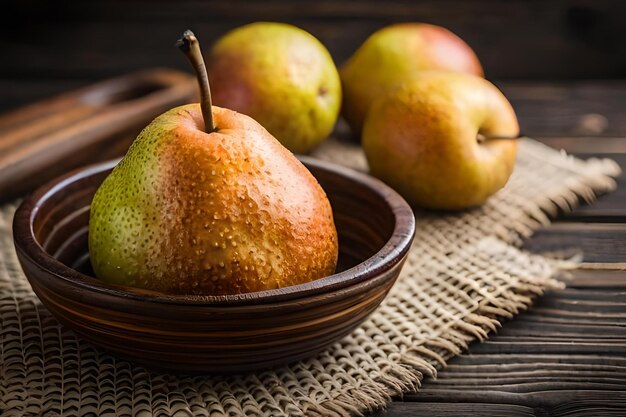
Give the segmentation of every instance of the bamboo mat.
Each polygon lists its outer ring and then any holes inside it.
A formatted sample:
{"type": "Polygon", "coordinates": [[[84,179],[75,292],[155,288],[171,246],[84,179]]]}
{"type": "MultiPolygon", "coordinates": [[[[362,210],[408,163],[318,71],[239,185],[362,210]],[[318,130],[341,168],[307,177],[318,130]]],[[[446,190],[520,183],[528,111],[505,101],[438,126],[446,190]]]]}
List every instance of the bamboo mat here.
{"type": "MultiPolygon", "coordinates": [[[[582,161],[525,138],[521,143],[517,164],[509,184],[480,209],[447,215],[416,211],[417,233],[405,267],[393,290],[382,305],[361,327],[326,351],[308,360],[259,373],[224,376],[190,376],[154,373],[109,355],[82,340],[51,317],[32,292],[16,260],[11,235],[11,223],[15,204],[0,207],[0,416],[240,416],[340,416],[359,415],[385,406],[392,396],[417,390],[424,377],[433,377],[449,358],[460,353],[473,340],[483,340],[500,326],[500,320],[511,317],[528,307],[544,290],[563,286],[554,278],[560,264],[540,256],[528,254],[519,248],[523,240],[561,211],[569,211],[582,200],[593,201],[596,195],[612,190],[620,168],[611,160],[582,161]]],[[[316,151],[316,156],[363,170],[367,169],[362,151],[354,145],[330,141],[316,151]]]]}

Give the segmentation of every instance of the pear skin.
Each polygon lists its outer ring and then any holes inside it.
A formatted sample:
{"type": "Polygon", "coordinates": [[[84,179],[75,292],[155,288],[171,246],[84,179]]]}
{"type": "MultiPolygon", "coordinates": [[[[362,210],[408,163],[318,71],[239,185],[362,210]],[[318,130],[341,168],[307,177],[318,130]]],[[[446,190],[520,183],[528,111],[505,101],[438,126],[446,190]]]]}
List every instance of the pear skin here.
{"type": "Polygon", "coordinates": [[[122,160],[98,189],[91,206],[89,245],[91,260],[96,275],[106,282],[176,294],[234,294],[278,288],[311,281],[332,274],[337,264],[338,242],[330,204],[323,190],[309,171],[286,149],[252,118],[217,106],[212,109],[216,130],[205,134],[200,105],[192,104],[173,109],[161,115],[143,130],[122,160]]]}
{"type": "Polygon", "coordinates": [[[437,70],[466,73],[483,76],[483,70],[475,53],[461,38],[443,27],[421,23],[401,23],[385,27],[372,34],[358,49],[340,69],[340,73],[343,90],[343,99],[342,114],[355,134],[360,134],[366,114],[374,99],[384,95],[419,71],[437,70]]]}
{"type": "Polygon", "coordinates": [[[363,146],[372,174],[396,189],[413,206],[435,209],[456,210],[474,207],[484,204],[488,198],[506,184],[514,168],[519,128],[515,112],[506,98],[494,85],[480,77],[465,74],[432,71],[420,73],[400,86],[390,94],[375,101],[372,105],[366,118],[363,133],[363,146]],[[493,136],[514,138],[479,141],[479,134],[486,137],[493,136]]]}
{"type": "Polygon", "coordinates": [[[237,28],[221,37],[211,49],[207,62],[214,103],[219,106],[232,109],[252,117],[263,126],[286,147],[293,152],[306,153],[329,136],[338,118],[341,102],[341,84],[338,72],[332,58],[327,50],[314,36],[299,28],[284,23],[258,22],[237,28]]]}

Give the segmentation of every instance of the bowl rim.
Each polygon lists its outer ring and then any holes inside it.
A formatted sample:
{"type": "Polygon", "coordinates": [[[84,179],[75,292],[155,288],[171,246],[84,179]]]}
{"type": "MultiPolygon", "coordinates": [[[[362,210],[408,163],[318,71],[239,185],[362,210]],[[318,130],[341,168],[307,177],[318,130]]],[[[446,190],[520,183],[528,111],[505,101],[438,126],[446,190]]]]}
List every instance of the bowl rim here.
{"type": "Polygon", "coordinates": [[[219,306],[265,304],[297,299],[340,290],[356,285],[363,290],[372,285],[377,285],[377,280],[373,279],[403,261],[412,243],[415,233],[415,219],[413,211],[406,201],[394,190],[379,180],[366,174],[334,163],[311,157],[298,155],[298,159],[305,165],[328,171],[364,185],[382,198],[390,208],[395,219],[395,225],[391,236],[381,249],[368,259],[346,270],[309,282],[281,288],[248,293],[225,295],[192,295],[168,294],[149,290],[106,283],[92,276],[84,274],[62,263],[46,252],[35,237],[33,226],[36,217],[42,205],[54,195],[72,183],[115,167],[122,158],[118,158],[97,163],[73,170],[48,182],[26,197],[16,210],[13,222],[13,236],[16,249],[40,269],[72,286],[77,286],[85,290],[123,298],[167,304],[219,306]]]}

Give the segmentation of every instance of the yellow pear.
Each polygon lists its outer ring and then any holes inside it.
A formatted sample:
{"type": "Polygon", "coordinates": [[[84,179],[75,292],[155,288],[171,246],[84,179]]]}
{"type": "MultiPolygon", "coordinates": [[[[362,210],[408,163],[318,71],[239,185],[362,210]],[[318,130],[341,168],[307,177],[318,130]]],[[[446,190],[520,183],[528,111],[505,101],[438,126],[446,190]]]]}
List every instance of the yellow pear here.
{"type": "Polygon", "coordinates": [[[482,204],[493,194],[504,186],[512,173],[515,161],[519,127],[513,108],[501,92],[487,80],[476,76],[447,72],[422,72],[386,96],[375,101],[367,115],[363,130],[362,142],[372,174],[378,177],[401,193],[412,205],[426,208],[455,210],[478,206],[482,204]]]}
{"type": "Polygon", "coordinates": [[[356,135],[361,132],[365,116],[373,100],[390,91],[399,84],[413,76],[415,72],[430,70],[441,70],[466,73],[482,76],[483,70],[475,53],[461,38],[443,27],[421,23],[403,23],[392,25],[379,30],[371,35],[342,67],[340,72],[343,89],[343,101],[342,114],[356,135]]]}
{"type": "Polygon", "coordinates": [[[252,117],[262,125],[286,147],[293,152],[305,153],[329,136],[338,118],[341,102],[341,85],[339,75],[331,56],[321,42],[304,30],[284,23],[258,22],[237,28],[220,38],[211,49],[208,61],[210,81],[213,87],[214,104],[232,109],[252,117]]]}

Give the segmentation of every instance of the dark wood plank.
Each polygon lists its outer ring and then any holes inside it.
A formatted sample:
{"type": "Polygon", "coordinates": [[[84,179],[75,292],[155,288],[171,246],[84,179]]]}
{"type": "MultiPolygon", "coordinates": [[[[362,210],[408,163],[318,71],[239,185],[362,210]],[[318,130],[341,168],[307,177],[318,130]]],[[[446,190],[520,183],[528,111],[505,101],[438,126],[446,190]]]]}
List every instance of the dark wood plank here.
{"type": "MultiPolygon", "coordinates": [[[[501,370],[518,368],[527,369],[543,369],[549,366],[560,365],[568,367],[576,366],[595,367],[599,369],[603,369],[608,366],[613,366],[622,367],[626,366],[626,357],[622,357],[598,354],[593,355],[581,354],[568,354],[564,355],[552,354],[544,354],[517,352],[510,352],[505,355],[482,355],[474,354],[472,350],[473,344],[468,351],[457,358],[453,358],[442,372],[458,369],[463,369],[484,370],[489,373],[495,369],[501,370]]],[[[497,335],[492,335],[492,337],[497,337],[497,335]]],[[[513,320],[519,320],[519,317],[513,320]]]]}
{"type": "Polygon", "coordinates": [[[505,404],[479,403],[449,403],[435,402],[405,403],[397,402],[389,405],[386,410],[382,410],[374,414],[375,417],[414,417],[424,415],[431,417],[460,416],[487,417],[507,416],[508,417],[527,417],[536,415],[533,408],[524,406],[505,404]]]}
{"type": "MultiPolygon", "coordinates": [[[[576,154],[583,158],[594,157],[599,157],[612,158],[621,161],[626,161],[626,144],[626,136],[573,136],[575,135],[563,136],[539,136],[534,138],[554,148],[566,150],[569,153],[576,154]]],[[[526,114],[522,111],[518,111],[518,116],[523,118],[526,114]]],[[[624,93],[626,96],[626,83],[624,93]]],[[[626,107],[623,113],[626,114],[626,107]]]]}
{"type": "Polygon", "coordinates": [[[626,271],[617,269],[609,270],[579,269],[577,270],[568,272],[568,277],[570,278],[567,282],[568,288],[599,288],[612,289],[612,291],[624,291],[626,288],[626,271]]]}
{"type": "MultiPolygon", "coordinates": [[[[613,81],[580,81],[574,82],[550,81],[538,82],[534,81],[502,82],[496,83],[512,103],[518,115],[522,132],[531,136],[558,136],[626,136],[626,120],[623,116],[626,108],[626,84],[622,79],[613,81]]],[[[594,148],[594,153],[603,151],[594,148]]]]}
{"type": "Polygon", "coordinates": [[[431,390],[425,385],[418,394],[405,396],[406,400],[429,403],[433,402],[450,403],[451,397],[461,403],[465,402],[472,403],[497,403],[519,405],[532,407],[539,413],[535,415],[551,416],[556,415],[565,415],[565,409],[569,412],[588,412],[593,410],[598,413],[590,415],[615,415],[623,416],[626,409],[626,392],[619,390],[573,390],[567,389],[555,391],[551,390],[524,393],[502,392],[480,389],[458,392],[454,390],[431,390]]]}
{"type": "Polygon", "coordinates": [[[450,365],[440,372],[438,376],[441,382],[449,381],[449,378],[470,377],[468,378],[481,377],[523,377],[527,379],[529,375],[556,375],[575,376],[579,371],[583,375],[588,375],[593,372],[600,372],[606,375],[611,376],[624,373],[626,367],[614,365],[577,364],[577,369],[572,369],[572,365],[568,363],[548,363],[534,362],[523,364],[501,364],[495,365],[491,364],[483,365],[450,365]]]}
{"type": "Polygon", "coordinates": [[[507,323],[498,333],[502,338],[507,337],[513,338],[524,337],[534,340],[541,338],[573,340],[577,338],[581,340],[592,339],[597,340],[601,338],[609,340],[613,339],[618,340],[626,339],[626,329],[622,329],[613,333],[611,328],[615,325],[610,322],[602,323],[581,323],[574,320],[569,321],[545,320],[530,319],[526,318],[512,323],[507,323]],[[580,337],[582,331],[585,337],[580,337]]]}
{"type": "MultiPolygon", "coordinates": [[[[485,353],[492,354],[502,354],[515,349],[523,350],[524,352],[531,353],[566,354],[578,353],[593,354],[603,354],[626,355],[626,341],[620,340],[605,340],[589,341],[582,339],[576,339],[568,338],[567,340],[543,339],[534,339],[525,335],[523,338],[511,340],[497,338],[488,340],[478,345],[474,349],[474,353],[481,354],[485,353]]],[[[583,390],[583,385],[576,387],[583,390]]]]}
{"type": "Polygon", "coordinates": [[[586,223],[561,221],[554,223],[549,226],[538,231],[523,244],[525,249],[538,253],[581,253],[585,262],[623,262],[626,251],[626,223],[586,223]]]}
{"type": "MultiPolygon", "coordinates": [[[[0,47],[7,59],[0,60],[0,78],[12,83],[21,80],[58,80],[77,79],[93,81],[148,67],[164,66],[187,70],[187,65],[171,45],[185,28],[191,27],[207,45],[231,28],[256,20],[285,21],[298,25],[311,32],[326,44],[338,63],[343,63],[370,33],[387,24],[400,21],[424,21],[442,25],[456,32],[474,48],[484,64],[488,77],[494,79],[559,79],[618,78],[626,76],[626,27],[622,23],[626,13],[626,3],[607,0],[554,0],[530,3],[526,0],[497,1],[491,0],[445,0],[434,2],[385,1],[384,7],[375,0],[357,0],[338,2],[331,0],[271,0],[260,2],[233,0],[228,2],[181,0],[174,2],[140,0],[128,1],[115,0],[91,2],[26,0],[6,3],[0,18],[0,47]]],[[[563,90],[534,89],[521,88],[528,96],[523,109],[537,115],[529,125],[546,123],[534,106],[543,100],[562,100],[563,90]]],[[[11,92],[0,103],[2,109],[12,108],[63,90],[53,84],[42,91],[30,90],[32,96],[11,92]]],[[[562,113],[553,110],[551,128],[553,133],[571,133],[570,129],[558,130],[563,125],[578,126],[578,110],[572,113],[566,105],[562,113]]],[[[607,108],[590,108],[591,112],[603,114],[614,110],[607,108]]]]}
{"type": "Polygon", "coordinates": [[[343,62],[370,32],[390,22],[407,21],[427,21],[450,27],[474,46],[491,76],[502,78],[521,77],[560,78],[623,76],[625,46],[618,41],[626,32],[620,20],[626,13],[625,5],[610,0],[582,1],[573,0],[547,1],[533,7],[523,0],[503,2],[488,0],[447,0],[432,2],[387,1],[383,8],[377,1],[367,0],[338,2],[330,0],[269,0],[261,3],[242,0],[197,2],[189,0],[173,2],[132,1],[62,2],[50,7],[41,0],[10,3],[3,14],[1,30],[4,35],[3,50],[10,56],[19,56],[21,60],[4,60],[0,74],[40,74],[47,69],[53,74],[99,74],[104,76],[149,65],[172,65],[182,67],[178,56],[167,53],[166,46],[189,24],[203,39],[212,40],[232,27],[255,20],[275,20],[295,23],[309,30],[326,43],[338,62],[343,62]],[[21,62],[40,63],[38,67],[22,67],[21,62]],[[22,30],[16,35],[16,21],[22,30]],[[128,42],[128,39],[141,39],[141,42],[128,42]]]}

